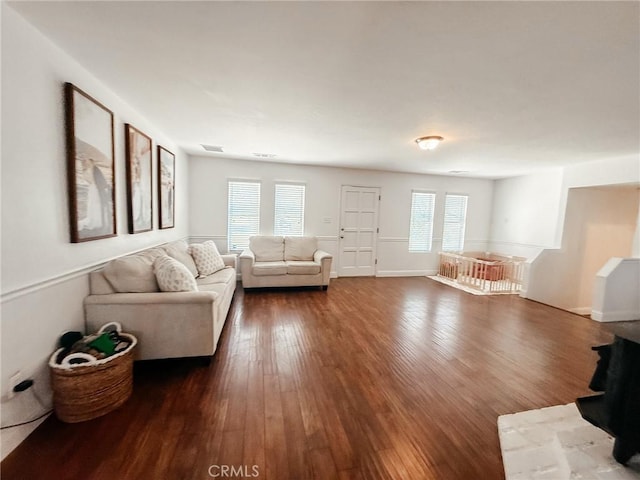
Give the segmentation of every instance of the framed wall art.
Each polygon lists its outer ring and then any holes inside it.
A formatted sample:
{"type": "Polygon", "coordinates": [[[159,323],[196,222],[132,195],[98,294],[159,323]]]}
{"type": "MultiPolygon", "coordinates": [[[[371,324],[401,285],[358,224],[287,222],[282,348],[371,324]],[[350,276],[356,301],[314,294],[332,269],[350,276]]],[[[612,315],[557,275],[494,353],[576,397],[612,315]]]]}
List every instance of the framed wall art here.
{"type": "Polygon", "coordinates": [[[126,171],[127,177],[127,193],[129,234],[139,233],[149,231],[153,229],[152,206],[152,139],[129,124],[125,124],[126,171]]]}
{"type": "Polygon", "coordinates": [[[158,179],[158,195],[159,217],[159,229],[173,228],[175,224],[175,155],[163,147],[158,145],[157,149],[158,179]]]}
{"type": "Polygon", "coordinates": [[[71,242],[75,243],[116,236],[115,184],[114,131],[114,117],[112,112],[99,102],[72,84],[64,83],[65,101],[68,190],[70,217],[70,232],[71,242]]]}

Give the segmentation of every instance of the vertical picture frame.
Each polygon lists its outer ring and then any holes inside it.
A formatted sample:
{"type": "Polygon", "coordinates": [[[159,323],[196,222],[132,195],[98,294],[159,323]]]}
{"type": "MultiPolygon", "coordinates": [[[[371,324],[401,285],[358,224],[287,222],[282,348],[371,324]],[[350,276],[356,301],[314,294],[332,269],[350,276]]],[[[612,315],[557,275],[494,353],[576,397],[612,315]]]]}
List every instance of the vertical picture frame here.
{"type": "Polygon", "coordinates": [[[115,189],[116,185],[114,145],[114,113],[98,101],[69,82],[64,83],[68,197],[70,225],[70,239],[72,244],[116,236],[117,232],[116,213],[116,200],[115,189]]]}
{"type": "Polygon", "coordinates": [[[151,138],[131,125],[127,123],[125,129],[126,168],[127,184],[127,197],[128,225],[129,233],[134,234],[153,230],[152,181],[152,142],[151,138]]]}
{"type": "Polygon", "coordinates": [[[175,155],[164,147],[157,145],[157,157],[158,195],[159,228],[162,229],[174,228],[175,224],[175,155]]]}

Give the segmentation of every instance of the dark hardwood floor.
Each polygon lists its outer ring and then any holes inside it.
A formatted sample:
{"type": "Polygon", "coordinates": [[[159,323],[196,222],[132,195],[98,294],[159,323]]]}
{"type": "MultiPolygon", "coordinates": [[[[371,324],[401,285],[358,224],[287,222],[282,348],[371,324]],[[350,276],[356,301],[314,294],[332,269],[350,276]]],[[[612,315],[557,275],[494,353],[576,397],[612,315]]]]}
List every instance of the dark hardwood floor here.
{"type": "Polygon", "coordinates": [[[51,416],[1,464],[2,479],[171,479],[244,478],[275,479],[500,479],[504,477],[496,423],[498,415],[571,402],[585,393],[598,356],[589,347],[612,339],[599,323],[515,296],[473,296],[422,277],[410,278],[343,278],[332,281],[329,290],[266,290],[245,293],[238,289],[216,356],[207,368],[192,359],[137,363],[133,396],[124,406],[102,418],[79,424],[65,424],[51,416]]]}

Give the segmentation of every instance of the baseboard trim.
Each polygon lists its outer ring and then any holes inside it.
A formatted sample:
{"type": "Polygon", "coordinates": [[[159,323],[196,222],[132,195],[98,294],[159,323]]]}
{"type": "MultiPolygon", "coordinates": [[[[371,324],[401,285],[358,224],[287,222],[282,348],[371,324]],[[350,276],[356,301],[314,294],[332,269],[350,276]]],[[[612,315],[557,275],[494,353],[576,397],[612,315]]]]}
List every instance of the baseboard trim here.
{"type": "Polygon", "coordinates": [[[3,460],[16,448],[39,426],[52,414],[48,414],[42,418],[27,424],[18,426],[7,430],[2,434],[1,445],[1,460],[3,460]]]}
{"type": "Polygon", "coordinates": [[[437,270],[383,270],[376,273],[376,277],[403,277],[426,276],[437,274],[437,270]]]}
{"type": "Polygon", "coordinates": [[[635,321],[640,320],[640,312],[631,310],[627,311],[602,312],[593,310],[591,313],[591,318],[596,321],[603,322],[630,321],[635,321]]]}
{"type": "Polygon", "coordinates": [[[567,310],[570,312],[579,315],[589,315],[593,312],[591,307],[576,307],[578,308],[572,308],[567,310]]]}

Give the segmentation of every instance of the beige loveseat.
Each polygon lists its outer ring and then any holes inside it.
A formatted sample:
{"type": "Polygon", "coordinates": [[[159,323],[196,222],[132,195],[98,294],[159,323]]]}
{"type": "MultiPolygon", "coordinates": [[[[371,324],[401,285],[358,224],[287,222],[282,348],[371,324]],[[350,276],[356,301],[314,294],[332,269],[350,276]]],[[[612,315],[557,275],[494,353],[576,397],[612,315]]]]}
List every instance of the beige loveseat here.
{"type": "Polygon", "coordinates": [[[329,284],[332,256],[328,253],[318,249],[317,237],[254,236],[250,238],[249,248],[241,253],[239,260],[243,288],[270,287],[321,286],[326,290],[329,284]]]}
{"type": "Polygon", "coordinates": [[[186,241],[179,241],[113,260],[101,269],[90,274],[90,294],[84,302],[87,331],[97,331],[99,327],[108,322],[115,321],[121,323],[123,331],[135,335],[139,341],[136,350],[136,360],[184,357],[213,356],[234,294],[236,283],[236,255],[221,255],[226,267],[208,276],[196,278],[197,291],[164,292],[160,291],[154,274],[153,265],[158,256],[167,254],[186,265],[195,278],[199,273],[190,255],[186,241]]]}

